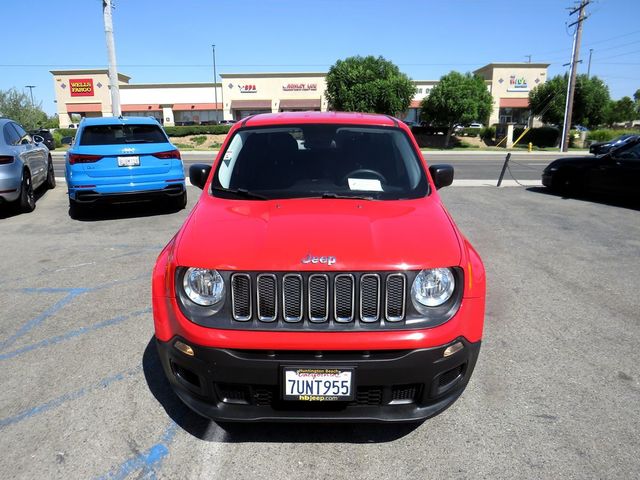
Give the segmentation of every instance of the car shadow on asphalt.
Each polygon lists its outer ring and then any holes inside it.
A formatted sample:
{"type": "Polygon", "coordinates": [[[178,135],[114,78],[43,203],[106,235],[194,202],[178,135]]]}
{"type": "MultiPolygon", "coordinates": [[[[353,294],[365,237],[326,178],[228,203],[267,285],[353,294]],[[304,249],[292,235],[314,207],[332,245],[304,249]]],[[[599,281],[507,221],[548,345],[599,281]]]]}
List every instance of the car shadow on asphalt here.
{"type": "Polygon", "coordinates": [[[568,196],[563,194],[551,191],[549,188],[543,187],[528,187],[527,191],[559,198],[565,200],[569,199],[600,204],[633,210],[640,211],[640,199],[627,198],[621,197],[615,197],[602,194],[592,193],[582,193],[568,196]]]}
{"type": "MultiPolygon", "coordinates": [[[[5,203],[0,203],[0,219],[4,219],[31,213],[31,212],[26,213],[21,211],[17,203],[13,203],[9,204],[5,203]]],[[[36,202],[36,209],[41,198],[45,196],[49,190],[46,186],[42,186],[34,191],[34,195],[36,202]]]]}
{"type": "Polygon", "coordinates": [[[159,201],[153,202],[150,201],[146,202],[138,202],[83,206],[79,209],[75,209],[69,208],[69,216],[75,220],[85,222],[93,222],[114,220],[157,216],[173,214],[183,210],[174,207],[166,202],[159,201]]]}
{"type": "Polygon", "coordinates": [[[373,443],[385,443],[400,439],[417,429],[422,422],[403,424],[374,424],[360,423],[356,424],[334,423],[217,423],[200,416],[188,408],[175,394],[165,376],[153,336],[144,351],[142,362],[145,378],[150,391],[172,420],[186,432],[203,441],[226,443],[260,442],[289,443],[352,443],[356,444],[373,443]]]}

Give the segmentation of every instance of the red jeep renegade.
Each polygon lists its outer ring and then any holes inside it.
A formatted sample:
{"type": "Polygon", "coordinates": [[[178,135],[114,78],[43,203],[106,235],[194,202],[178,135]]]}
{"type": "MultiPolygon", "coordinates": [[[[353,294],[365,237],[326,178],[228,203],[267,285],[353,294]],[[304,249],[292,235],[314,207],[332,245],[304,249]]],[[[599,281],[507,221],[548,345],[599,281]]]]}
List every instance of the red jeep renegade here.
{"type": "Polygon", "coordinates": [[[415,421],[436,415],[460,397],[473,371],[480,348],[485,306],[485,275],[482,261],[443,207],[437,189],[452,183],[453,167],[446,165],[427,165],[408,127],[392,117],[369,114],[304,112],[256,115],[235,123],[213,165],[191,165],[191,183],[204,191],[182,228],[159,255],[153,274],[153,309],[157,342],[163,368],[178,397],[199,414],[220,421],[415,421]]]}

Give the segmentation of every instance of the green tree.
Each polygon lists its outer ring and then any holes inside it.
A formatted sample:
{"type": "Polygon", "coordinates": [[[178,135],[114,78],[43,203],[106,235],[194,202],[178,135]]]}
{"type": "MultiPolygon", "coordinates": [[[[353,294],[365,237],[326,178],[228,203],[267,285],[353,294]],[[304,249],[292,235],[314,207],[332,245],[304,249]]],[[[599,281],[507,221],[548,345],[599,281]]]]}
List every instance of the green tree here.
{"type": "MultiPolygon", "coordinates": [[[[574,101],[572,115],[572,123],[586,125],[590,127],[595,127],[605,122],[610,98],[608,87],[603,81],[596,77],[589,77],[579,74],[576,78],[576,86],[574,94],[574,101]]],[[[533,114],[541,117],[543,122],[559,125],[563,124],[568,80],[568,74],[556,76],[544,83],[534,88],[529,95],[529,101],[533,114]]]]}
{"type": "Polygon", "coordinates": [[[13,88],[5,91],[0,91],[0,115],[9,118],[23,125],[25,129],[30,130],[47,125],[50,119],[41,108],[41,104],[36,105],[32,105],[29,96],[13,88]]]}
{"type": "Polygon", "coordinates": [[[620,122],[631,122],[637,118],[637,114],[635,102],[628,96],[624,96],[619,100],[615,102],[616,106],[616,110],[619,112],[620,122]]]}
{"type": "Polygon", "coordinates": [[[640,89],[638,89],[634,94],[634,99],[636,107],[636,114],[640,116],[640,89]]]}
{"type": "Polygon", "coordinates": [[[445,143],[445,148],[447,147],[456,124],[461,123],[470,123],[474,121],[480,121],[486,123],[492,109],[493,101],[492,97],[488,90],[484,80],[479,76],[468,73],[464,74],[453,71],[441,77],[437,85],[433,87],[430,93],[422,102],[422,119],[431,123],[448,127],[445,143]]]}
{"type": "Polygon", "coordinates": [[[326,78],[327,86],[326,95],[331,109],[341,111],[354,111],[394,115],[407,110],[415,91],[415,87],[410,78],[399,70],[397,66],[381,57],[367,56],[368,57],[355,56],[338,61],[330,68],[326,78]]]}

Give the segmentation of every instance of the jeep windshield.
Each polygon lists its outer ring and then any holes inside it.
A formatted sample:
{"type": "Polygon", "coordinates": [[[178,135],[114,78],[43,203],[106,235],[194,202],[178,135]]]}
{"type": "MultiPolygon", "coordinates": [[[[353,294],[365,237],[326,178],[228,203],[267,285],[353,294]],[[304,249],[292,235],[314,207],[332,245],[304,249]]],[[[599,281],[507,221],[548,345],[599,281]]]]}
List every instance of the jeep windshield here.
{"type": "Polygon", "coordinates": [[[312,124],[275,127],[247,128],[236,131],[224,153],[212,182],[211,194],[218,197],[248,200],[264,200],[294,198],[358,199],[385,200],[413,199],[423,197],[428,193],[428,184],[420,161],[408,137],[401,129],[333,124],[312,124]]]}

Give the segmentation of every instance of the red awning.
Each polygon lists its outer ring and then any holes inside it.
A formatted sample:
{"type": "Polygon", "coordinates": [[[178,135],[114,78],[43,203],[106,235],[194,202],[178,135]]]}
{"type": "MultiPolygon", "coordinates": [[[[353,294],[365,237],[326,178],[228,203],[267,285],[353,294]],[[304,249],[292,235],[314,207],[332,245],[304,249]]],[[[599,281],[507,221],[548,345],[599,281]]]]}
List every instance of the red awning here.
{"type": "Polygon", "coordinates": [[[160,111],[163,109],[157,104],[123,104],[121,107],[122,112],[133,112],[154,111],[160,111]]]}
{"type": "Polygon", "coordinates": [[[528,98],[500,98],[500,107],[505,108],[529,108],[529,102],[528,98]]]}
{"type": "Polygon", "coordinates": [[[214,110],[222,110],[222,103],[175,103],[172,109],[175,111],[191,111],[214,110]]]}
{"type": "Polygon", "coordinates": [[[231,109],[240,110],[250,110],[254,109],[267,110],[271,110],[271,100],[232,100],[231,105],[231,109]]]}
{"type": "Polygon", "coordinates": [[[410,108],[421,108],[421,105],[422,101],[420,100],[412,100],[410,104],[410,108]]]}
{"type": "Polygon", "coordinates": [[[67,103],[66,106],[67,113],[77,113],[98,112],[102,112],[102,107],[101,103],[67,103]]]}
{"type": "Polygon", "coordinates": [[[279,105],[281,109],[291,108],[296,109],[321,109],[321,99],[286,99],[280,101],[279,105]]]}

